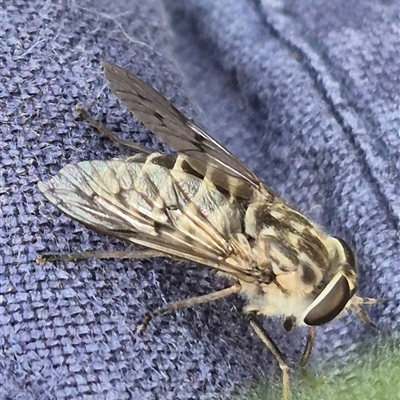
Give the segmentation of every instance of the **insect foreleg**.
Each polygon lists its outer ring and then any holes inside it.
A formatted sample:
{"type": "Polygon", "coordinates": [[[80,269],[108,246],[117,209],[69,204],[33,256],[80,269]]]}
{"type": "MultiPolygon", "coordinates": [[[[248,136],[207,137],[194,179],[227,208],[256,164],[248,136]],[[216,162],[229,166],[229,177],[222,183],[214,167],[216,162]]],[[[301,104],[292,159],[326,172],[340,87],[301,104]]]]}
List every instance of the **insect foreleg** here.
{"type": "Polygon", "coordinates": [[[315,327],[311,326],[308,329],[307,340],[305,348],[299,364],[301,367],[305,367],[309,359],[314,342],[315,336],[315,327]]]}
{"type": "Polygon", "coordinates": [[[278,362],[279,366],[282,371],[283,387],[283,392],[282,394],[283,400],[288,400],[290,391],[289,390],[289,368],[285,362],[281,353],[279,349],[272,339],[262,326],[254,314],[248,314],[247,316],[252,327],[257,335],[263,342],[269,350],[274,356],[278,362]]]}
{"type": "Polygon", "coordinates": [[[131,149],[138,152],[146,154],[151,154],[153,151],[144,146],[138,144],[129,140],[122,139],[117,136],[112,132],[106,128],[103,124],[93,119],[86,110],[80,107],[76,107],[78,114],[84,119],[86,123],[99,131],[103,135],[107,137],[113,141],[121,145],[131,149]]]}
{"type": "Polygon", "coordinates": [[[238,292],[241,290],[241,286],[238,282],[236,284],[228,288],[218,291],[204,295],[177,301],[169,304],[163,307],[159,308],[152,312],[145,314],[144,318],[136,330],[137,333],[140,333],[144,331],[148,325],[150,321],[156,317],[160,316],[172,311],[175,311],[182,308],[188,308],[193,306],[211,301],[217,300],[238,292]]]}
{"type": "Polygon", "coordinates": [[[169,257],[169,256],[161,252],[149,249],[149,250],[120,251],[85,251],[81,252],[61,253],[47,253],[41,254],[37,256],[36,261],[39,265],[43,265],[47,262],[56,261],[66,261],[81,260],[93,258],[104,259],[108,259],[112,258],[117,259],[143,259],[159,257],[169,257]]]}

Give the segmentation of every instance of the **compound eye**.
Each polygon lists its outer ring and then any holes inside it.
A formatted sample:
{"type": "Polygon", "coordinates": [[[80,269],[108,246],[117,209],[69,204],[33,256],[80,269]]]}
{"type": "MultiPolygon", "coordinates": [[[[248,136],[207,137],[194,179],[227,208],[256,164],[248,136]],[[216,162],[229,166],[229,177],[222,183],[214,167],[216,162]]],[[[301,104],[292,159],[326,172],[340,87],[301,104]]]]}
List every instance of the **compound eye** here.
{"type": "Polygon", "coordinates": [[[353,294],[350,289],[346,276],[339,274],[337,274],[310,306],[305,318],[304,317],[304,322],[308,325],[312,326],[324,324],[332,320],[342,311],[353,294]]]}
{"type": "Polygon", "coordinates": [[[339,241],[343,249],[346,259],[347,262],[353,270],[356,270],[356,262],[354,254],[352,250],[346,242],[342,239],[334,236],[333,238],[334,238],[339,241]]]}

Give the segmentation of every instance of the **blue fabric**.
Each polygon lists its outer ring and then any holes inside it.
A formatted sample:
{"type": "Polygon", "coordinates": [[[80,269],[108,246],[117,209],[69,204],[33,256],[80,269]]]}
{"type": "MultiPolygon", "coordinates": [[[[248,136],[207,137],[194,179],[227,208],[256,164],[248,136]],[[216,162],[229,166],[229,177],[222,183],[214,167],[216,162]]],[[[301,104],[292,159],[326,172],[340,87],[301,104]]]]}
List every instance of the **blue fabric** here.
{"type": "MultiPolygon", "coordinates": [[[[141,337],[133,332],[143,313],[166,303],[219,289],[226,284],[202,267],[170,261],[89,261],[35,265],[34,258],[39,251],[62,252],[95,249],[124,249],[130,245],[91,232],[69,220],[46,202],[36,189],[37,180],[48,179],[64,165],[86,159],[104,159],[128,153],[76,120],[75,105],[81,105],[122,135],[159,150],[164,147],[108,93],[99,61],[111,60],[139,74],[238,156],[278,193],[333,234],[345,238],[356,250],[360,267],[359,293],[364,296],[389,298],[388,302],[370,309],[370,313],[380,332],[367,327],[351,315],[318,329],[316,347],[310,363],[318,366],[331,359],[339,363],[357,353],[359,346],[377,342],[384,335],[398,337],[400,316],[399,233],[400,198],[399,31],[398,4],[394,1],[294,1],[204,0],[52,2],[13,0],[1,3],[0,50],[1,153],[0,168],[1,219],[0,224],[0,399],[209,399],[244,390],[255,381],[271,382],[277,370],[276,362],[254,335],[240,313],[241,299],[230,298],[156,319],[141,337]]],[[[285,335],[279,321],[264,320],[289,360],[297,360],[304,341],[304,329],[285,335]]]]}

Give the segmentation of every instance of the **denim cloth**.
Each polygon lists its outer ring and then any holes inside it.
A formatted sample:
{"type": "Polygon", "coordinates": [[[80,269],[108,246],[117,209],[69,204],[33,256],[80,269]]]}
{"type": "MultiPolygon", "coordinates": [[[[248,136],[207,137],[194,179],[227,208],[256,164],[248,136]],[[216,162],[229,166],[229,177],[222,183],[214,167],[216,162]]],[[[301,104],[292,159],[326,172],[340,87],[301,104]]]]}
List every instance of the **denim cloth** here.
{"type": "MultiPolygon", "coordinates": [[[[39,267],[34,260],[37,253],[131,248],[129,244],[94,233],[67,218],[47,202],[37,190],[37,181],[48,179],[68,163],[131,154],[93,131],[76,117],[75,108],[79,104],[120,135],[160,151],[166,148],[128,113],[108,91],[100,63],[104,59],[124,66],[152,85],[248,165],[280,195],[332,234],[346,239],[356,251],[360,268],[358,293],[363,296],[388,298],[389,302],[370,308],[371,318],[380,330],[373,330],[351,314],[319,328],[309,368],[319,368],[330,361],[339,365],[361,348],[379,342],[383,336],[399,337],[400,285],[399,217],[400,213],[399,17],[397,1],[345,1],[157,0],[71,1],[12,0],[1,3],[0,39],[0,102],[1,128],[0,187],[1,210],[0,231],[0,399],[211,399],[246,390],[254,381],[273,382],[279,372],[275,361],[252,332],[240,312],[243,302],[235,296],[159,318],[139,337],[134,330],[144,312],[174,301],[224,288],[228,284],[201,266],[169,260],[96,260],[48,263],[39,267]]],[[[279,320],[264,318],[265,325],[291,364],[295,365],[304,344],[304,328],[286,335],[279,320]]]]}

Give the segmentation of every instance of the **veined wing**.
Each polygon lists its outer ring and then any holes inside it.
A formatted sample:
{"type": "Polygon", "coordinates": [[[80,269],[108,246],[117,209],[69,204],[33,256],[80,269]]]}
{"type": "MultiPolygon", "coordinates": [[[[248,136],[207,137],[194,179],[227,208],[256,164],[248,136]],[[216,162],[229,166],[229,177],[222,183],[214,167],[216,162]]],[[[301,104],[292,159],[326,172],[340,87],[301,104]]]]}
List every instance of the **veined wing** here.
{"type": "MultiPolygon", "coordinates": [[[[104,234],[118,237],[165,253],[178,258],[194,261],[232,275],[242,280],[252,282],[256,279],[251,270],[250,257],[235,238],[240,236],[240,221],[239,209],[225,198],[210,182],[191,176],[178,168],[169,170],[161,165],[159,159],[170,157],[154,153],[144,162],[136,162],[134,158],[104,161],[86,161],[73,165],[67,165],[55,176],[48,181],[39,183],[39,188],[46,198],[67,215],[81,223],[104,234]]],[[[138,160],[143,161],[143,155],[139,155],[138,160]]]]}
{"type": "Polygon", "coordinates": [[[255,190],[264,196],[274,198],[274,193],[262,183],[254,173],[203,130],[187,118],[166,99],[153,88],[125,69],[108,62],[103,62],[106,79],[108,80],[110,89],[146,127],[177,152],[185,156],[186,160],[194,170],[203,176],[207,176],[214,184],[228,191],[235,196],[246,198],[253,198],[255,190]]]}

